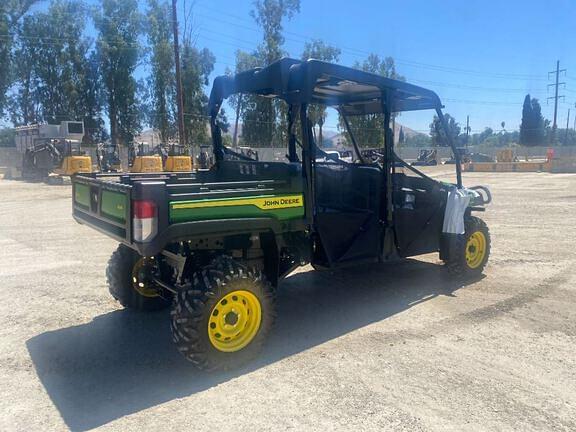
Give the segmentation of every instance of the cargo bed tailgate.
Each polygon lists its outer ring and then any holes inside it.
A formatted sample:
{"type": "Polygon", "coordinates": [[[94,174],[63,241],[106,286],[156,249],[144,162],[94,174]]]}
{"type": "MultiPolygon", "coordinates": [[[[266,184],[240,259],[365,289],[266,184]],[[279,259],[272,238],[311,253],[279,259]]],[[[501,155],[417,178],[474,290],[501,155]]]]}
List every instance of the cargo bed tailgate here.
{"type": "Polygon", "coordinates": [[[73,216],[77,222],[88,225],[120,241],[131,243],[131,200],[132,186],[94,177],[78,175],[72,178],[73,198],[73,216]]]}

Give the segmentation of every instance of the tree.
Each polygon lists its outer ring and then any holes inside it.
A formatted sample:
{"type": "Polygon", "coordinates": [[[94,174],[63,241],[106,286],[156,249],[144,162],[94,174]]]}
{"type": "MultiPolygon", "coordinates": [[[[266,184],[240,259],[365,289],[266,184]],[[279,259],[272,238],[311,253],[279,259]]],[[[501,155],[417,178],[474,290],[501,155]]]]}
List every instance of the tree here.
{"type": "Polygon", "coordinates": [[[494,133],[493,129],[492,129],[488,127],[484,129],[484,131],[479,134],[478,135],[478,140],[477,144],[481,144],[493,135],[494,133]]]}
{"type": "Polygon", "coordinates": [[[522,112],[522,118],[520,128],[520,144],[524,145],[528,145],[532,140],[532,130],[533,112],[530,95],[527,94],[524,100],[522,112]]]}
{"type": "Polygon", "coordinates": [[[208,99],[204,89],[209,83],[209,76],[213,70],[215,61],[213,53],[206,48],[199,50],[190,43],[185,42],[181,54],[181,74],[183,93],[183,105],[184,109],[186,142],[188,146],[207,144],[210,139],[206,114],[207,109],[208,99]]]}
{"type": "MultiPolygon", "coordinates": [[[[305,60],[313,58],[314,59],[330,62],[334,62],[338,61],[341,51],[337,48],[329,45],[320,40],[314,40],[311,42],[307,42],[302,53],[302,59],[305,60]]],[[[319,105],[309,105],[308,112],[309,117],[312,122],[313,127],[318,126],[318,142],[321,146],[323,143],[323,128],[326,118],[326,107],[319,105]]]]}
{"type": "Polygon", "coordinates": [[[36,43],[35,36],[38,21],[36,16],[26,16],[18,31],[20,35],[29,35],[25,37],[18,38],[15,49],[14,56],[19,59],[14,65],[12,72],[14,79],[17,83],[10,99],[10,105],[9,109],[11,122],[16,126],[36,123],[42,121],[41,114],[40,94],[39,92],[40,84],[36,69],[36,65],[40,62],[38,51],[42,45],[36,43]]]}
{"type": "MultiPolygon", "coordinates": [[[[184,15],[181,47],[180,51],[181,73],[182,91],[184,118],[185,140],[182,140],[188,148],[210,143],[209,124],[207,115],[208,97],[206,93],[206,87],[209,83],[209,77],[213,70],[216,59],[213,53],[206,48],[200,49],[195,46],[193,29],[190,19],[192,15],[193,3],[184,15]]],[[[223,108],[217,119],[218,123],[225,133],[228,129],[229,125],[223,108]]]]}
{"type": "MultiPolygon", "coordinates": [[[[243,115],[245,107],[254,103],[257,97],[250,95],[236,94],[229,97],[228,102],[235,111],[235,122],[233,134],[232,144],[235,148],[238,144],[239,122],[240,117],[243,115]]],[[[251,54],[237,49],[236,54],[235,74],[257,67],[258,65],[258,58],[256,53],[251,54]]]]}
{"type": "Polygon", "coordinates": [[[522,115],[522,119],[520,127],[520,144],[528,146],[533,146],[543,144],[545,135],[545,124],[544,119],[541,113],[541,108],[537,99],[533,98],[531,99],[529,94],[527,94],[523,104],[522,115]]]}
{"type": "Polygon", "coordinates": [[[103,103],[102,78],[100,72],[100,65],[98,61],[97,53],[93,51],[87,56],[86,61],[85,81],[82,87],[82,99],[85,129],[85,141],[92,143],[102,142],[110,138],[105,128],[105,123],[102,117],[103,103]]]}
{"type": "Polygon", "coordinates": [[[38,0],[2,0],[0,3],[0,117],[2,117],[7,103],[7,92],[12,82],[13,77],[12,52],[14,44],[14,39],[16,35],[19,21],[38,0]]]}
{"type": "Polygon", "coordinates": [[[0,147],[14,147],[15,145],[15,130],[12,128],[3,128],[1,129],[0,130],[0,147]]]}
{"type": "Polygon", "coordinates": [[[101,118],[100,87],[98,68],[90,51],[92,41],[83,35],[88,11],[77,0],[54,0],[46,12],[37,12],[24,18],[20,31],[15,55],[18,59],[14,68],[14,75],[17,81],[12,98],[12,119],[15,124],[27,124],[41,121],[54,124],[67,120],[84,120],[87,141],[92,142],[103,137],[103,122],[101,118]]]}
{"type": "Polygon", "coordinates": [[[264,35],[263,43],[259,48],[261,59],[266,65],[271,63],[281,58],[283,54],[282,47],[284,43],[283,30],[283,21],[285,18],[290,19],[300,11],[300,0],[256,0],[251,15],[263,31],[264,35]]]}
{"type": "MultiPolygon", "coordinates": [[[[243,140],[256,147],[284,146],[285,135],[282,124],[286,108],[282,101],[259,97],[254,97],[247,100],[242,116],[243,126],[243,140]]],[[[256,56],[260,66],[265,66],[281,58],[284,54],[282,47],[284,43],[283,30],[283,20],[292,18],[300,9],[300,0],[256,0],[251,15],[263,32],[263,43],[258,47],[256,56]]]]}
{"type": "MultiPolygon", "coordinates": [[[[434,116],[433,121],[430,125],[430,134],[432,141],[432,146],[447,146],[450,144],[446,138],[446,132],[438,116],[434,116]]],[[[448,134],[452,139],[454,143],[457,143],[461,130],[460,126],[453,117],[447,113],[443,115],[446,122],[448,130],[448,134]]]]}
{"type": "Polygon", "coordinates": [[[177,106],[175,97],[176,87],[174,68],[174,60],[172,36],[172,25],[171,6],[164,0],[148,0],[147,29],[147,38],[151,49],[150,64],[150,75],[147,80],[149,91],[147,95],[146,111],[149,124],[159,131],[162,142],[167,143],[170,137],[174,136],[176,130],[175,125],[175,110],[177,106]]]}
{"type": "Polygon", "coordinates": [[[398,138],[399,144],[403,144],[405,141],[405,135],[403,129],[402,125],[399,132],[399,140],[398,138]]]}
{"type": "Polygon", "coordinates": [[[10,66],[11,62],[10,56],[12,45],[12,37],[10,33],[10,24],[8,14],[6,10],[6,6],[4,3],[0,3],[0,118],[3,115],[6,97],[6,93],[10,84],[10,66]]]}
{"type": "MultiPolygon", "coordinates": [[[[384,118],[383,114],[371,114],[362,116],[353,116],[348,118],[351,130],[359,146],[364,147],[382,147],[385,139],[384,118]]],[[[361,64],[357,61],[353,67],[361,70],[397,80],[403,81],[406,79],[397,73],[394,60],[391,56],[382,59],[376,54],[370,54],[366,60],[361,64]]],[[[339,118],[339,128],[343,130],[347,141],[351,142],[348,131],[345,126],[343,119],[339,118]]]]}
{"type": "Polygon", "coordinates": [[[429,147],[431,144],[431,140],[430,136],[420,133],[416,133],[418,134],[411,135],[406,138],[404,146],[407,147],[429,147]]]}
{"type": "Polygon", "coordinates": [[[141,33],[142,25],[142,18],[138,10],[138,4],[136,0],[102,0],[100,8],[94,12],[94,20],[98,35],[96,46],[108,116],[110,125],[110,134],[113,143],[131,143],[135,135],[141,131],[141,113],[136,99],[137,83],[134,77],[134,73],[140,58],[141,51],[138,39],[141,33]]]}

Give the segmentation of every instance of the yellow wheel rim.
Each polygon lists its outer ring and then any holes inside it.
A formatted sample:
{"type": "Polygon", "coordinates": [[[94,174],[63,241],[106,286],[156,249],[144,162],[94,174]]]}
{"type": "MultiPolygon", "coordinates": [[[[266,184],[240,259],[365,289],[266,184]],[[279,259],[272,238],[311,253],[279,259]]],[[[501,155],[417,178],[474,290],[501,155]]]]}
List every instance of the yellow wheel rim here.
{"type": "Polygon", "coordinates": [[[132,284],[134,289],[141,295],[145,297],[151,298],[159,296],[157,288],[150,282],[143,279],[142,274],[145,266],[153,266],[154,262],[152,258],[148,258],[142,257],[134,264],[132,272],[132,284]]]}
{"type": "Polygon", "coordinates": [[[218,350],[224,352],[233,352],[238,351],[246,347],[255,337],[260,327],[262,315],[261,305],[256,295],[249,291],[245,290],[236,290],[222,297],[212,309],[208,325],[208,333],[211,344],[218,350]]]}
{"type": "Polygon", "coordinates": [[[483,262],[485,257],[486,251],[486,244],[487,244],[485,235],[481,231],[477,231],[472,233],[468,239],[466,246],[466,260],[468,267],[474,269],[479,267],[483,262]]]}

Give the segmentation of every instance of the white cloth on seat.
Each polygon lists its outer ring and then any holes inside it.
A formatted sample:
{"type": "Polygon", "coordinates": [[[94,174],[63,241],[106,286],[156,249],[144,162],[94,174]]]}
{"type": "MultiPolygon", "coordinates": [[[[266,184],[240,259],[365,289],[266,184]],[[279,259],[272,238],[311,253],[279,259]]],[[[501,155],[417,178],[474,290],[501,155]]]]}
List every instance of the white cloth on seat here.
{"type": "Polygon", "coordinates": [[[469,204],[472,194],[476,194],[476,192],[463,188],[464,189],[453,188],[449,190],[447,200],[442,231],[443,233],[458,234],[464,234],[465,232],[464,217],[465,211],[469,204]]]}

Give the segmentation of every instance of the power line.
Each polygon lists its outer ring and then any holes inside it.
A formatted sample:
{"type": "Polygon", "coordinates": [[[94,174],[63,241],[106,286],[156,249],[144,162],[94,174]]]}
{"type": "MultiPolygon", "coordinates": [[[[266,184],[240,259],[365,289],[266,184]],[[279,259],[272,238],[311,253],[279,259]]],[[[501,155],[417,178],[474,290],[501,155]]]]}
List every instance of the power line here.
{"type": "MultiPolygon", "coordinates": [[[[177,0],[172,0],[173,35],[174,41],[173,43],[174,47],[174,54],[176,86],[177,108],[179,138],[180,144],[186,144],[186,140],[184,122],[184,116],[182,88],[182,83],[180,69],[179,41],[178,34],[177,9],[177,0]]],[[[172,154],[174,151],[174,146],[172,146],[172,154]]]]}
{"type": "MultiPolygon", "coordinates": [[[[504,92],[516,92],[539,93],[544,90],[528,90],[520,88],[502,88],[494,87],[472,86],[460,84],[451,84],[442,82],[416,79],[412,79],[409,81],[418,83],[429,84],[441,87],[483,91],[504,92]]],[[[103,42],[111,46],[115,46],[119,49],[124,49],[128,50],[142,48],[142,44],[138,43],[117,42],[113,41],[98,40],[97,43],[103,42]]],[[[50,46],[61,46],[58,43],[46,42],[43,40],[69,42],[76,41],[76,38],[65,38],[43,37],[28,37],[26,38],[39,40],[39,44],[50,46]]],[[[197,37],[213,42],[228,45],[238,49],[243,48],[236,43],[221,40],[200,34],[197,37]]],[[[469,101],[453,100],[454,102],[492,104],[499,104],[498,102],[488,101],[469,101]]],[[[242,42],[248,44],[251,48],[253,42],[235,38],[236,42],[242,42]]],[[[234,68],[235,64],[221,61],[215,62],[234,68]]],[[[218,58],[225,58],[235,62],[233,58],[221,55],[218,58]]],[[[221,33],[211,32],[225,37],[229,36],[221,33]]],[[[517,104],[515,103],[499,103],[502,104],[517,104]]],[[[0,35],[1,38],[6,35],[0,35]]]]}
{"type": "Polygon", "coordinates": [[[565,82],[561,83],[559,81],[559,76],[561,72],[566,72],[566,69],[560,69],[560,64],[559,59],[556,64],[556,70],[548,73],[550,77],[550,74],[555,74],[555,84],[548,84],[548,87],[554,86],[555,90],[555,95],[552,97],[548,97],[547,101],[548,99],[554,99],[554,110],[552,132],[552,144],[556,140],[554,140],[557,127],[557,121],[558,99],[561,98],[565,98],[564,94],[560,96],[558,94],[559,86],[564,85],[565,87],[565,82]]]}
{"type": "MultiPolygon", "coordinates": [[[[395,58],[395,63],[408,67],[474,76],[482,76],[500,79],[519,80],[534,80],[543,81],[547,79],[540,75],[503,73],[492,71],[480,71],[427,63],[401,58],[395,58]]],[[[253,24],[253,22],[245,17],[212,7],[199,1],[195,6],[205,10],[202,12],[194,14],[206,19],[223,23],[227,25],[245,29],[256,32],[261,33],[261,29],[257,28],[252,25],[244,25],[236,21],[253,24]],[[234,19],[234,22],[229,20],[222,19],[222,16],[227,16],[234,19]],[[210,15],[210,12],[219,14],[218,16],[210,15]]],[[[301,33],[284,30],[284,34],[292,36],[290,37],[284,36],[284,40],[299,43],[304,43],[318,38],[301,33]]],[[[354,55],[357,57],[370,55],[375,52],[348,46],[339,46],[342,52],[354,55]]],[[[79,5],[89,8],[93,8],[97,5],[87,3],[85,0],[79,5]]],[[[43,37],[43,39],[60,40],[65,40],[68,38],[53,38],[43,37]]],[[[245,41],[250,44],[250,50],[259,44],[245,41]]],[[[325,39],[323,39],[337,47],[339,45],[325,39]]],[[[225,37],[234,37],[221,33],[219,34],[225,37]]],[[[138,47],[139,43],[134,43],[134,47],[138,47]]],[[[168,23],[173,23],[173,20],[167,20],[168,23]]],[[[204,30],[214,33],[212,30],[204,30]]],[[[29,37],[38,39],[41,37],[29,37]]],[[[114,43],[109,42],[114,47],[114,43]]],[[[0,35],[0,37],[5,36],[9,35],[0,35]]],[[[60,14],[66,14],[64,11],[60,14]]],[[[223,43],[221,40],[217,43],[223,43]]]]}
{"type": "MultiPolygon", "coordinates": [[[[524,80],[539,80],[544,81],[547,79],[540,75],[518,74],[510,74],[490,71],[484,72],[419,62],[411,60],[399,58],[395,58],[395,62],[407,66],[453,73],[457,73],[480,76],[491,76],[494,78],[524,80]]],[[[210,16],[202,12],[197,15],[210,20],[220,22],[237,27],[259,32],[262,31],[260,29],[224,20],[219,17],[210,16]]],[[[343,46],[336,44],[329,40],[323,39],[327,42],[338,47],[341,51],[350,53],[354,52],[365,56],[375,53],[369,51],[363,50],[353,47],[343,46]]],[[[284,33],[295,36],[302,40],[285,37],[285,40],[301,43],[317,39],[311,36],[285,30],[284,33]]],[[[246,19],[237,15],[215,9],[198,2],[197,6],[216,12],[220,15],[226,15],[234,18],[239,21],[248,22],[246,19]]]]}

